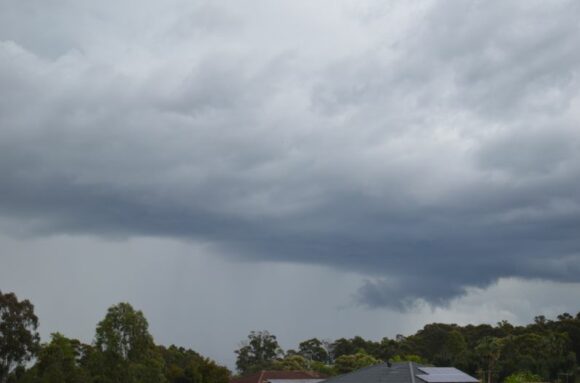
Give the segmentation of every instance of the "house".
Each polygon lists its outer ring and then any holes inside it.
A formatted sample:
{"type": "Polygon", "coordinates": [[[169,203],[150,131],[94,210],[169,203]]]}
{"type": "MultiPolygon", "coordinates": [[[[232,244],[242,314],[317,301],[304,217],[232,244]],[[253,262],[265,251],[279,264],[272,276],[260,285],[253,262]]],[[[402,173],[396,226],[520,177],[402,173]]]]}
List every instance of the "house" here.
{"type": "Polygon", "coordinates": [[[428,367],[412,362],[402,362],[404,363],[382,364],[375,365],[360,369],[353,372],[333,377],[324,381],[324,383],[478,383],[479,380],[453,367],[428,367]]]}
{"type": "Polygon", "coordinates": [[[262,371],[249,375],[241,377],[230,379],[229,383],[318,383],[324,380],[327,377],[314,371],[284,371],[262,370],[262,371]]]}

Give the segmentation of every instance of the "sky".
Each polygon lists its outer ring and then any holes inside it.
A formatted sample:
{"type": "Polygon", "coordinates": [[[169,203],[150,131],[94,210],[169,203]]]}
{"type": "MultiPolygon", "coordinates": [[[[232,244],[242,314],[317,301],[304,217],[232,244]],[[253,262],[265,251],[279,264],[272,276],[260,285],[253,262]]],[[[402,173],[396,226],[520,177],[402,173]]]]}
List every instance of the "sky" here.
{"type": "Polygon", "coordinates": [[[230,0],[0,0],[0,289],[31,300],[39,314],[43,339],[56,330],[90,343],[96,325],[110,305],[126,300],[145,313],[157,343],[187,346],[234,368],[234,350],[251,330],[270,330],[286,350],[313,336],[326,339],[359,335],[373,339],[413,333],[429,322],[492,323],[505,319],[522,325],[536,317],[580,310],[580,171],[580,5],[577,1],[497,0],[399,1],[351,0],[230,0]]]}

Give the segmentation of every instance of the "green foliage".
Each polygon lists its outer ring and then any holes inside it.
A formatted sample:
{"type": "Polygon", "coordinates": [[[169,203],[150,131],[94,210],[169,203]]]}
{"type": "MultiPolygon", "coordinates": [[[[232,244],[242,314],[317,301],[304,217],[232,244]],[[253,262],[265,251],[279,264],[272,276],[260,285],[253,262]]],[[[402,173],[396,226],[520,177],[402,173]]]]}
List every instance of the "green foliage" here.
{"type": "MultiPolygon", "coordinates": [[[[395,339],[384,338],[379,341],[367,340],[359,336],[338,339],[331,343],[313,338],[300,343],[297,351],[289,350],[285,357],[275,336],[265,331],[254,331],[236,352],[238,370],[243,374],[265,369],[315,371],[327,376],[345,373],[381,362],[402,362],[411,361],[428,365],[457,367],[479,378],[486,383],[573,382],[580,356],[580,312],[575,317],[564,312],[555,321],[539,315],[530,326],[515,326],[506,321],[499,322],[496,326],[482,325],[428,324],[412,336],[397,335],[395,339]]],[[[94,345],[87,345],[58,333],[52,335],[50,342],[39,346],[38,320],[34,314],[32,304],[26,300],[19,302],[14,294],[0,294],[0,383],[220,383],[228,383],[230,372],[225,368],[191,350],[175,346],[165,347],[155,345],[143,313],[135,310],[127,303],[120,303],[109,308],[105,317],[97,326],[94,345]],[[35,364],[26,365],[36,356],[35,364]]]]}
{"type": "Polygon", "coordinates": [[[248,336],[247,341],[241,343],[241,347],[234,352],[237,354],[236,366],[241,375],[261,370],[271,368],[276,360],[282,357],[283,353],[277,341],[276,336],[271,334],[267,331],[252,331],[248,336]]]}
{"type": "Polygon", "coordinates": [[[310,364],[309,369],[312,371],[318,372],[324,376],[331,376],[336,374],[336,372],[333,365],[326,364],[321,362],[317,362],[315,361],[310,364]]]}
{"type": "Polygon", "coordinates": [[[294,371],[298,370],[305,371],[310,369],[310,362],[305,358],[301,355],[289,355],[283,359],[277,360],[273,362],[270,368],[274,370],[294,370],[294,371]]]}
{"type": "Polygon", "coordinates": [[[580,312],[579,315],[561,314],[556,322],[541,316],[536,317],[533,324],[526,326],[515,326],[506,321],[502,321],[493,326],[487,324],[460,326],[453,324],[429,324],[415,334],[407,337],[399,335],[394,339],[384,338],[377,342],[358,337],[337,339],[327,348],[330,362],[335,372],[343,372],[354,368],[353,356],[360,352],[366,353],[377,360],[395,362],[410,361],[438,366],[454,366],[482,379],[485,383],[496,383],[502,381],[508,376],[519,371],[529,371],[547,381],[555,381],[576,372],[580,355],[580,312]]]}
{"type": "Polygon", "coordinates": [[[543,380],[540,376],[533,374],[529,372],[518,372],[508,376],[504,381],[504,383],[531,383],[540,382],[543,380]]]}
{"type": "Polygon", "coordinates": [[[388,361],[394,358],[397,354],[402,352],[400,349],[400,343],[395,340],[384,337],[377,345],[376,349],[372,355],[378,359],[384,361],[388,361]]]}
{"type": "Polygon", "coordinates": [[[569,339],[567,335],[550,331],[545,331],[541,333],[525,333],[521,335],[515,335],[504,338],[503,355],[501,359],[501,369],[505,375],[514,373],[520,371],[531,371],[547,379],[556,379],[559,372],[573,370],[575,363],[575,358],[569,347],[569,339]]]}
{"type": "Polygon", "coordinates": [[[501,355],[501,353],[505,343],[503,339],[492,337],[485,337],[480,341],[475,350],[481,361],[481,365],[485,367],[485,371],[487,372],[487,382],[491,383],[495,372],[497,363],[501,355]]]}
{"type": "Polygon", "coordinates": [[[352,355],[357,353],[361,351],[370,355],[374,355],[378,347],[377,343],[372,341],[368,341],[359,336],[355,336],[354,338],[349,339],[341,338],[332,343],[331,347],[332,349],[332,355],[334,359],[344,355],[352,355]]]}
{"type": "Polygon", "coordinates": [[[142,312],[140,311],[135,311],[131,305],[127,303],[120,303],[109,308],[106,316],[97,326],[95,341],[96,347],[101,351],[115,356],[122,360],[135,361],[142,360],[153,347],[153,339],[148,330],[148,324],[142,312]]]}
{"type": "Polygon", "coordinates": [[[391,362],[395,363],[404,362],[413,362],[421,364],[429,364],[429,362],[425,360],[421,357],[417,355],[412,354],[409,354],[405,355],[397,355],[391,359],[391,362]]]}
{"type": "Polygon", "coordinates": [[[337,373],[341,374],[350,372],[361,368],[380,363],[380,361],[369,355],[363,351],[360,351],[355,354],[347,355],[342,355],[336,359],[334,367],[337,373]]]}
{"type": "Polygon", "coordinates": [[[90,381],[88,372],[82,367],[83,348],[79,340],[69,339],[58,333],[51,334],[52,339],[50,343],[43,345],[39,353],[35,371],[37,380],[36,381],[43,383],[81,383],[90,381]]]}
{"type": "Polygon", "coordinates": [[[110,307],[104,319],[97,325],[94,346],[87,345],[58,333],[52,334],[50,342],[38,347],[37,320],[33,313],[32,306],[28,301],[19,302],[13,294],[0,294],[2,329],[0,343],[4,348],[1,360],[9,360],[12,364],[8,371],[12,373],[0,376],[0,383],[173,383],[227,383],[230,376],[229,370],[189,349],[171,347],[156,346],[148,329],[148,323],[141,311],[136,311],[129,303],[121,303],[110,307]],[[22,363],[31,359],[37,349],[35,364],[27,369],[22,363]]]}
{"type": "Polygon", "coordinates": [[[156,348],[152,337],[148,331],[148,324],[142,312],[134,310],[129,303],[120,303],[109,308],[106,316],[97,326],[95,341],[95,346],[99,352],[94,361],[94,367],[104,382],[135,382],[144,383],[165,382],[164,372],[164,361],[156,348]]]}
{"type": "Polygon", "coordinates": [[[317,372],[325,376],[331,376],[336,374],[335,365],[330,365],[320,361],[309,360],[297,353],[290,350],[287,354],[285,358],[274,361],[268,369],[275,370],[304,371],[312,371],[317,372]]]}
{"type": "Polygon", "coordinates": [[[12,371],[30,361],[37,352],[40,338],[37,331],[38,325],[38,319],[34,313],[34,307],[28,300],[18,301],[17,297],[12,293],[3,294],[0,290],[0,383],[5,382],[12,371]]]}
{"type": "Polygon", "coordinates": [[[327,349],[328,347],[326,344],[316,338],[313,338],[308,340],[304,341],[299,344],[299,349],[298,353],[308,360],[326,363],[329,361],[329,353],[327,349]]]}
{"type": "Polygon", "coordinates": [[[433,358],[433,363],[439,365],[449,365],[457,367],[461,369],[465,368],[466,364],[467,344],[462,334],[457,330],[452,330],[447,335],[438,353],[433,358]]]}
{"type": "Polygon", "coordinates": [[[203,357],[194,351],[173,345],[168,348],[162,346],[158,346],[159,351],[162,356],[165,363],[165,376],[170,383],[227,383],[231,374],[228,369],[218,365],[213,361],[203,357]]]}

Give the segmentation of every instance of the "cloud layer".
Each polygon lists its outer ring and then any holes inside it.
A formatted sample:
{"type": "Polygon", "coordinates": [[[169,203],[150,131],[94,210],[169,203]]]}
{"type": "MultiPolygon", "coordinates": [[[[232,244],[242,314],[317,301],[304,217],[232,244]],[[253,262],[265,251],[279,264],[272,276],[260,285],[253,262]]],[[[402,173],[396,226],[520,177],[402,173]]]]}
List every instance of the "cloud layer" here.
{"type": "Polygon", "coordinates": [[[252,1],[244,6],[236,2],[146,1],[98,2],[60,0],[27,2],[0,0],[0,205],[4,231],[24,235],[85,233],[108,237],[155,236],[176,238],[209,244],[220,255],[241,259],[311,263],[359,272],[368,278],[356,295],[364,305],[405,309],[418,299],[441,306],[473,287],[484,287],[501,278],[516,277],[565,282],[580,282],[580,25],[580,5],[573,1],[420,1],[389,3],[371,1],[285,2],[252,1]]]}

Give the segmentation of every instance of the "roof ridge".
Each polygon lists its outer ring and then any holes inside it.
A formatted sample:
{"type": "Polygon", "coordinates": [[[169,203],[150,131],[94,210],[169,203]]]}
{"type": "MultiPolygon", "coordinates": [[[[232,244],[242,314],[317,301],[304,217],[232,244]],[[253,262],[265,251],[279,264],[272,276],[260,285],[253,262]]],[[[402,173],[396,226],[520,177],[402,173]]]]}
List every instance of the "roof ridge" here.
{"type": "Polygon", "coordinates": [[[261,370],[262,373],[273,373],[271,372],[278,373],[302,373],[311,375],[316,374],[320,373],[319,372],[314,370],[302,370],[298,369],[288,370],[279,370],[274,369],[270,370],[261,370]]]}
{"type": "Polygon", "coordinates": [[[414,372],[413,363],[414,362],[410,361],[409,364],[410,373],[411,383],[416,383],[415,380],[415,376],[414,372]]]}

